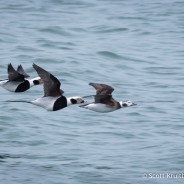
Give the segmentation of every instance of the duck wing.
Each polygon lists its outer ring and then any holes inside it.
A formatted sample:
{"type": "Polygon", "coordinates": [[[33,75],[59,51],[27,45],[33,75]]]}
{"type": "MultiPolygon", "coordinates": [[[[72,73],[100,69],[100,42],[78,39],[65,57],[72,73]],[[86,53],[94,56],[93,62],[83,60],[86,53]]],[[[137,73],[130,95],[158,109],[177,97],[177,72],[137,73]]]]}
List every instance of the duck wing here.
{"type": "Polygon", "coordinates": [[[113,99],[112,94],[112,93],[114,90],[115,89],[110,86],[105,84],[93,83],[89,83],[89,85],[93,86],[96,90],[96,95],[94,95],[95,104],[96,103],[100,103],[108,105],[114,107],[119,107],[120,105],[118,101],[117,103],[117,101],[113,99]]]}
{"type": "Polygon", "coordinates": [[[33,64],[33,68],[35,69],[42,80],[43,81],[44,91],[44,97],[51,96],[53,97],[62,96],[62,95],[64,92],[64,91],[60,89],[61,84],[59,80],[57,78],[47,71],[35,64],[33,64]]]}
{"type": "Polygon", "coordinates": [[[30,77],[24,70],[22,66],[23,65],[19,65],[17,69],[17,72],[22,75],[26,78],[29,78],[30,77]]]}
{"type": "Polygon", "coordinates": [[[11,63],[9,64],[8,65],[8,70],[7,68],[8,76],[9,81],[20,81],[21,82],[25,80],[24,77],[25,76],[21,74],[16,71],[13,67],[11,63]]]}
{"type": "Polygon", "coordinates": [[[112,94],[112,93],[114,90],[115,89],[110,86],[105,84],[93,83],[89,83],[89,85],[93,86],[96,90],[96,95],[108,95],[112,94]]]}

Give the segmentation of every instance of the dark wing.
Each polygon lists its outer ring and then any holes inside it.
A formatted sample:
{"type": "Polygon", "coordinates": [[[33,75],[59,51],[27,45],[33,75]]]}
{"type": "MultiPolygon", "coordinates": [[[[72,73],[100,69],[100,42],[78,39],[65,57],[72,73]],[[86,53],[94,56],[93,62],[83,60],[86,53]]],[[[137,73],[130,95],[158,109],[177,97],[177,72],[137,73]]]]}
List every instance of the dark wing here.
{"type": "Polygon", "coordinates": [[[9,81],[24,81],[24,75],[21,74],[16,71],[11,64],[12,63],[8,64],[8,71],[7,71],[8,73],[8,77],[9,81]]]}
{"type": "Polygon", "coordinates": [[[111,86],[104,84],[93,83],[89,83],[89,85],[93,86],[96,90],[96,95],[110,95],[114,90],[111,86]]]}
{"type": "Polygon", "coordinates": [[[26,78],[27,78],[31,77],[26,73],[25,72],[22,66],[23,65],[19,65],[17,69],[17,72],[22,75],[26,78]]]}
{"type": "Polygon", "coordinates": [[[94,95],[95,103],[104,103],[112,98],[112,95],[94,95]]]}
{"type": "Polygon", "coordinates": [[[94,95],[95,103],[100,103],[108,105],[113,107],[117,106],[118,108],[120,106],[119,102],[118,102],[112,98],[112,95],[94,95]]]}
{"type": "Polygon", "coordinates": [[[96,89],[96,95],[94,95],[95,103],[101,103],[115,107],[115,106],[119,107],[120,106],[118,102],[112,98],[112,95],[111,95],[114,90],[111,86],[104,84],[92,83],[88,84],[92,86],[96,89]]]}
{"type": "Polygon", "coordinates": [[[44,89],[44,94],[45,98],[47,96],[54,96],[52,97],[63,96],[61,95],[65,92],[61,90],[60,87],[61,84],[59,80],[51,74],[37,65],[35,64],[33,64],[33,68],[35,69],[42,80],[43,81],[44,89]]]}

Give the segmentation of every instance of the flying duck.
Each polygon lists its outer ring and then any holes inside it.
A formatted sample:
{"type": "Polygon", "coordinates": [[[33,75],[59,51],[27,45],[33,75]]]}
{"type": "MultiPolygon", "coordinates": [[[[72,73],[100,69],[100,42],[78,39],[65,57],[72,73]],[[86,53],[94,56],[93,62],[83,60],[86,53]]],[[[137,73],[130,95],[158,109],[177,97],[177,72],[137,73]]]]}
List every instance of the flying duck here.
{"type": "MultiPolygon", "coordinates": [[[[94,96],[94,101],[95,102],[82,105],[78,106],[80,107],[94,111],[104,113],[111,112],[119,109],[124,107],[128,107],[131,106],[136,105],[136,104],[130,101],[119,101],[119,102],[114,99],[113,100],[112,93],[114,90],[111,86],[104,84],[93,83],[89,83],[89,85],[93,86],[96,90],[96,95],[85,96],[87,97],[94,96]]],[[[83,98],[85,98],[84,96],[83,98]]]]}
{"type": "Polygon", "coordinates": [[[43,82],[44,92],[44,96],[30,102],[31,103],[35,105],[40,106],[45,109],[51,111],[56,111],[64,108],[70,105],[84,103],[84,101],[81,97],[77,96],[66,98],[68,97],[63,96],[64,91],[61,89],[60,88],[61,84],[59,80],[57,78],[47,71],[35,64],[33,64],[33,67],[36,71],[40,77],[43,82]]]}
{"type": "Polygon", "coordinates": [[[40,78],[41,77],[37,77],[29,80],[26,78],[29,78],[29,75],[25,73],[24,69],[23,69],[22,65],[19,65],[16,71],[11,64],[12,63],[8,64],[8,70],[7,68],[8,75],[8,79],[2,80],[0,80],[0,86],[9,91],[14,92],[23,92],[36,85],[38,85],[42,83],[42,82],[40,78]]]}

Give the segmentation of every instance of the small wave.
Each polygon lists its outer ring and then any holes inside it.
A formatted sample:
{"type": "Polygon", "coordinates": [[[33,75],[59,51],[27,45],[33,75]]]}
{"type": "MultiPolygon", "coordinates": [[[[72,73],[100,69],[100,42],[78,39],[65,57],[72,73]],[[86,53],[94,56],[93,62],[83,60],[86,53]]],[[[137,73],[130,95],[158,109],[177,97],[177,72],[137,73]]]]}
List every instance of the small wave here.
{"type": "Polygon", "coordinates": [[[17,155],[13,155],[7,154],[0,154],[0,161],[5,160],[3,159],[14,158],[21,158],[17,155]]]}
{"type": "Polygon", "coordinates": [[[144,21],[148,18],[144,17],[138,16],[137,17],[133,16],[116,16],[118,17],[113,17],[109,19],[117,19],[130,20],[139,20],[144,21]]]}
{"type": "Polygon", "coordinates": [[[54,27],[49,27],[40,29],[40,32],[44,32],[54,34],[65,36],[72,36],[72,34],[67,31],[63,30],[62,28],[57,26],[52,26],[54,27]]]}
{"type": "Polygon", "coordinates": [[[96,31],[98,33],[107,33],[118,32],[122,32],[130,30],[127,28],[113,28],[111,29],[104,29],[96,31]]]}
{"type": "Polygon", "coordinates": [[[115,59],[123,59],[123,57],[115,53],[107,51],[99,51],[98,54],[103,56],[115,59]]]}
{"type": "Polygon", "coordinates": [[[114,169],[114,168],[106,166],[97,166],[96,169],[101,170],[109,170],[114,169]]]}
{"type": "Polygon", "coordinates": [[[124,27],[112,27],[104,25],[101,26],[97,25],[99,26],[95,26],[89,27],[89,29],[96,33],[106,33],[119,32],[123,32],[128,30],[128,28],[124,27]]]}

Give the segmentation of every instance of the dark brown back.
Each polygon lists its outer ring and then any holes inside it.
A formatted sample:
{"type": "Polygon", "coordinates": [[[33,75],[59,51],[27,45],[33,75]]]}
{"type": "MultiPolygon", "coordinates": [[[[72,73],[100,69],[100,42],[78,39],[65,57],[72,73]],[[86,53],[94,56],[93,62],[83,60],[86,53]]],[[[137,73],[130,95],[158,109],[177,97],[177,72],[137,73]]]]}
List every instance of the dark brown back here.
{"type": "Polygon", "coordinates": [[[96,90],[96,95],[94,95],[95,103],[100,103],[108,105],[114,107],[120,108],[120,106],[119,102],[118,102],[112,98],[112,95],[111,95],[114,90],[115,89],[110,86],[105,84],[91,83],[89,83],[89,85],[93,86],[96,90]]]}

